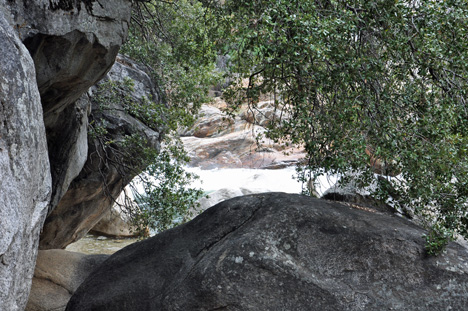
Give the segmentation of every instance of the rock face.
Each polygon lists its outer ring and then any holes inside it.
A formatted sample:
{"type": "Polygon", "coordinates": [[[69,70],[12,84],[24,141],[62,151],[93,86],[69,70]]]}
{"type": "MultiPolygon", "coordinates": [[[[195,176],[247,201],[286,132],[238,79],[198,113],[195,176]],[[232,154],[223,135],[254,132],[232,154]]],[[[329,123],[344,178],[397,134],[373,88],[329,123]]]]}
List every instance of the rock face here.
{"type": "Polygon", "coordinates": [[[66,311],[107,310],[314,310],[468,310],[468,250],[457,243],[450,243],[445,254],[435,258],[425,256],[423,237],[424,230],[401,218],[353,208],[344,204],[315,199],[306,196],[271,193],[240,197],[223,202],[209,209],[190,222],[149,239],[126,247],[109,258],[83,283],[70,300],[66,311]]]}
{"type": "Polygon", "coordinates": [[[0,310],[23,310],[26,304],[35,262],[40,231],[46,215],[51,189],[51,180],[40,98],[36,82],[34,64],[27,50],[7,22],[4,16],[0,1],[0,149],[0,306],[0,310]]]}
{"type": "MultiPolygon", "coordinates": [[[[0,0],[0,206],[0,226],[2,233],[0,237],[0,310],[23,310],[26,303],[37,252],[38,238],[47,213],[55,209],[72,181],[82,170],[88,156],[87,127],[91,104],[87,97],[79,97],[91,86],[104,76],[113,64],[119,48],[126,38],[131,9],[131,0],[100,1],[89,0],[0,0]]],[[[76,217],[71,216],[74,226],[66,222],[60,224],[77,228],[76,217]]],[[[78,210],[68,210],[69,215],[75,215],[78,210]]]]}
{"type": "Polygon", "coordinates": [[[53,189],[49,212],[54,209],[72,181],[80,172],[86,160],[87,152],[86,136],[88,107],[85,101],[77,101],[86,91],[106,74],[114,62],[119,49],[127,37],[131,8],[131,0],[100,1],[92,0],[17,0],[6,1],[11,23],[14,27],[32,55],[36,69],[38,85],[43,107],[53,184],[53,189]]]}
{"type": "Polygon", "coordinates": [[[65,310],[67,304],[72,295],[89,274],[100,264],[110,256],[106,255],[89,255],[61,250],[43,250],[38,253],[36,266],[30,294],[27,306],[25,311],[58,311],[65,310]]]}
{"type": "MultiPolygon", "coordinates": [[[[140,134],[146,138],[149,147],[159,149],[160,135],[158,129],[151,128],[137,118],[128,113],[128,107],[123,103],[112,100],[113,94],[106,93],[106,88],[102,92],[97,87],[93,87],[82,99],[92,104],[90,123],[96,127],[102,127],[106,133],[96,138],[95,133],[88,135],[88,151],[87,160],[82,171],[73,181],[58,205],[47,217],[41,236],[40,245],[41,249],[63,248],[82,237],[96,225],[105,214],[109,211],[122,190],[134,176],[138,174],[145,167],[140,163],[132,163],[132,154],[128,154],[130,148],[120,144],[127,138],[134,134],[140,134]],[[127,154],[123,159],[121,154],[127,154]]],[[[121,56],[106,77],[97,85],[104,86],[110,80],[123,83],[127,78],[137,81],[131,94],[133,101],[137,102],[143,100],[143,96],[151,96],[154,101],[158,98],[150,78],[131,61],[121,56]]]]}
{"type": "Polygon", "coordinates": [[[131,1],[125,0],[106,1],[88,0],[15,0],[6,2],[12,14],[12,21],[16,26],[21,38],[30,51],[36,64],[38,86],[42,97],[46,119],[54,118],[53,113],[59,113],[68,105],[74,102],[91,86],[106,74],[113,64],[119,49],[126,39],[131,9],[131,1]]]}

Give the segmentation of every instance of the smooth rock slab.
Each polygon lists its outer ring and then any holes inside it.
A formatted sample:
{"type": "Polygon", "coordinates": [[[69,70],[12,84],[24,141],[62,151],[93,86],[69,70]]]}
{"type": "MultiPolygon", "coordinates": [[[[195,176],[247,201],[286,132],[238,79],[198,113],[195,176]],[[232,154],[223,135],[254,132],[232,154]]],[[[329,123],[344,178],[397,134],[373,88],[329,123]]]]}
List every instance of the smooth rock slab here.
{"type": "Polygon", "coordinates": [[[62,250],[56,249],[54,250],[41,250],[38,254],[30,295],[25,311],[60,311],[65,310],[67,304],[72,295],[89,274],[101,263],[109,256],[107,255],[90,255],[62,250]]]}
{"type": "Polygon", "coordinates": [[[423,235],[425,231],[404,219],[369,211],[360,210],[338,202],[331,202],[298,195],[279,193],[268,193],[234,198],[214,206],[190,222],[149,239],[126,247],[109,258],[83,283],[71,299],[66,310],[70,311],[127,310],[318,310],[468,310],[468,253],[466,248],[453,242],[449,245],[445,254],[436,258],[425,256],[423,235]]]}

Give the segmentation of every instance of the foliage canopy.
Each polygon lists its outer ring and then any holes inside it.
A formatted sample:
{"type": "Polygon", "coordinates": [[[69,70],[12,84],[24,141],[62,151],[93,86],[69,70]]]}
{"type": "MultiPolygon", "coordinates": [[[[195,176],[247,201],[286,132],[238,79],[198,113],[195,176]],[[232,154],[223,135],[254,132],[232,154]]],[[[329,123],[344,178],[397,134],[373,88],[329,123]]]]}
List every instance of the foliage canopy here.
{"type": "Polygon", "coordinates": [[[358,176],[356,181],[363,187],[377,181],[374,194],[385,200],[390,198],[397,208],[411,210],[427,219],[432,229],[426,238],[429,253],[437,253],[457,233],[468,238],[468,107],[466,101],[468,84],[468,2],[460,0],[352,0],[227,0],[214,3],[204,2],[215,10],[219,21],[216,41],[224,52],[230,55],[231,72],[236,74],[233,79],[249,78],[248,88],[238,87],[227,93],[234,108],[242,101],[247,101],[254,107],[260,94],[273,93],[276,99],[276,106],[286,117],[271,124],[267,135],[275,140],[305,145],[308,155],[303,177],[307,179],[309,174],[313,179],[324,173],[358,176]],[[385,165],[387,177],[376,180],[369,163],[377,159],[385,165]]]}

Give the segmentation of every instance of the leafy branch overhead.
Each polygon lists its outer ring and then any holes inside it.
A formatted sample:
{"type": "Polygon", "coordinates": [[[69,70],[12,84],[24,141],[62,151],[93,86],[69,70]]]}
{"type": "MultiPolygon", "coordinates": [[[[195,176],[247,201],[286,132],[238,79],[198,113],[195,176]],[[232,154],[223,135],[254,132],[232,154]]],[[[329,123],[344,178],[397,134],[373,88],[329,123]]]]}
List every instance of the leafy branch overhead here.
{"type": "MultiPolygon", "coordinates": [[[[428,250],[434,254],[457,233],[468,237],[467,201],[468,197],[468,109],[466,101],[468,86],[468,24],[468,2],[455,0],[389,1],[339,1],[327,0],[303,1],[295,0],[261,1],[227,0],[221,5],[213,5],[221,21],[216,39],[230,56],[231,71],[240,79],[249,79],[248,87],[243,89],[243,100],[254,106],[260,94],[275,93],[277,109],[290,116],[270,125],[268,134],[271,138],[304,145],[308,153],[306,170],[310,170],[314,179],[323,173],[356,174],[362,187],[368,185],[375,179],[369,163],[373,159],[378,159],[398,175],[392,178],[379,179],[376,194],[385,199],[389,197],[389,189],[394,193],[393,202],[397,207],[410,208],[427,219],[433,230],[428,236],[428,250]]],[[[234,108],[239,92],[233,92],[231,99],[234,108]]]]}

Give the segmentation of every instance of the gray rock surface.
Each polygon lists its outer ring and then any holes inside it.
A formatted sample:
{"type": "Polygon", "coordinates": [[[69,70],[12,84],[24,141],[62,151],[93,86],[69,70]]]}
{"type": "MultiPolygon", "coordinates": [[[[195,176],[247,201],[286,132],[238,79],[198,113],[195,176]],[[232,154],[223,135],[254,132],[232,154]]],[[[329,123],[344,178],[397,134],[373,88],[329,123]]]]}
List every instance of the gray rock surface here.
{"type": "MultiPolygon", "coordinates": [[[[139,133],[146,138],[150,147],[158,149],[160,140],[159,130],[149,127],[137,118],[128,113],[128,107],[124,107],[122,103],[111,100],[101,101],[105,94],[100,94],[101,100],[97,100],[97,88],[93,87],[82,99],[93,103],[89,122],[96,126],[103,126],[107,132],[104,136],[97,138],[88,135],[88,149],[87,160],[82,171],[73,181],[55,209],[47,216],[41,236],[40,249],[64,248],[71,243],[78,240],[94,227],[111,208],[122,190],[145,166],[140,163],[132,163],[136,155],[129,154],[130,149],[118,144],[130,135],[139,133]]],[[[154,100],[158,98],[150,78],[131,61],[122,57],[116,62],[106,78],[101,81],[100,85],[110,80],[123,82],[127,77],[137,81],[131,96],[135,102],[143,100],[143,96],[151,96],[154,100]]],[[[111,98],[113,94],[108,94],[111,98]]]]}
{"type": "Polygon", "coordinates": [[[73,179],[78,176],[84,165],[87,159],[88,153],[88,142],[87,138],[88,134],[88,118],[91,108],[91,104],[85,95],[62,111],[59,118],[55,123],[53,129],[49,128],[47,133],[49,158],[52,165],[53,187],[53,191],[49,209],[51,212],[57,205],[60,200],[66,192],[73,179]]]}
{"type": "Polygon", "coordinates": [[[110,256],[106,255],[90,255],[62,250],[41,250],[38,253],[31,290],[27,306],[25,311],[58,311],[65,310],[67,304],[72,295],[89,274],[100,264],[110,256]]]}
{"type": "Polygon", "coordinates": [[[207,197],[202,197],[198,202],[200,205],[196,211],[193,211],[194,213],[199,211],[201,212],[223,201],[233,198],[241,196],[250,194],[254,194],[268,192],[273,192],[269,189],[265,188],[222,188],[215,191],[209,193],[207,197]]]}
{"type": "Polygon", "coordinates": [[[34,64],[27,50],[5,19],[0,1],[0,140],[0,297],[0,310],[10,311],[23,310],[26,304],[34,268],[40,231],[46,215],[51,189],[51,180],[40,98],[35,75],[34,64]]]}
{"type": "Polygon", "coordinates": [[[7,2],[11,13],[11,23],[14,24],[21,38],[32,54],[36,66],[38,83],[43,102],[46,121],[50,118],[54,118],[53,114],[58,113],[81,96],[90,87],[106,74],[113,64],[119,49],[127,37],[128,25],[131,9],[131,1],[127,0],[101,1],[93,0],[16,0],[7,2]]]}
{"type": "Polygon", "coordinates": [[[424,250],[423,229],[404,219],[374,211],[357,209],[341,203],[282,193],[271,193],[240,197],[225,201],[209,209],[190,222],[149,239],[129,246],[114,254],[89,276],[72,297],[66,311],[135,310],[300,310],[314,311],[339,310],[468,310],[468,249],[456,243],[449,244],[446,253],[438,257],[427,257],[424,250]]]}
{"type": "Polygon", "coordinates": [[[36,67],[37,79],[43,107],[53,182],[53,190],[49,211],[54,209],[72,181],[80,172],[86,160],[87,152],[86,136],[88,107],[84,101],[75,102],[93,85],[104,76],[111,67],[120,48],[127,36],[131,7],[131,0],[100,1],[94,0],[16,0],[6,2],[5,11],[9,13],[10,22],[32,55],[36,67]]]}

